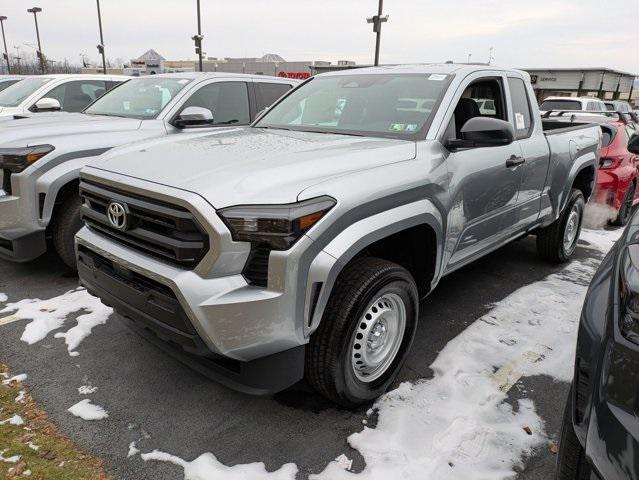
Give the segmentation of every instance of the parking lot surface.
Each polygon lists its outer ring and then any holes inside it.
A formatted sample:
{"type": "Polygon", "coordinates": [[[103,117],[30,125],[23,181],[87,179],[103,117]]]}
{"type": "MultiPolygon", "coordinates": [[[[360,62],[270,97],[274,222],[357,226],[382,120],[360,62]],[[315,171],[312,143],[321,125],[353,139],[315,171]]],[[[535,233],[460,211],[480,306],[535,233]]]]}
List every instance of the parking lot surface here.
{"type": "Polygon", "coordinates": [[[26,328],[32,320],[15,314],[28,306],[46,317],[62,310],[65,296],[77,288],[77,281],[52,254],[24,266],[0,262],[0,290],[8,299],[0,301],[0,337],[0,360],[15,374],[27,373],[24,385],[64,434],[85,450],[104,460],[107,473],[118,479],[240,478],[224,476],[231,473],[254,472],[249,478],[307,478],[319,473],[321,478],[358,478],[387,478],[399,468],[405,478],[468,478],[470,468],[485,478],[503,478],[513,470],[520,479],[552,479],[555,458],[553,443],[558,437],[571,371],[570,362],[581,303],[591,276],[617,232],[590,233],[580,245],[570,265],[554,266],[537,259],[534,236],[511,244],[444,278],[432,295],[423,301],[415,342],[393,390],[373,406],[354,411],[337,409],[302,383],[272,397],[261,398],[242,395],[213,382],[171,358],[130,330],[122,319],[112,315],[101,325],[100,311],[87,321],[93,327],[89,335],[80,318],[89,309],[99,310],[85,293],[76,292],[77,303],[56,328],[39,330],[45,337],[30,343],[26,328]],[[109,412],[105,419],[88,421],[73,415],[67,409],[85,399],[109,412]],[[42,299],[29,305],[10,305],[24,299],[42,299]],[[64,337],[53,335],[83,325],[64,337]]]}

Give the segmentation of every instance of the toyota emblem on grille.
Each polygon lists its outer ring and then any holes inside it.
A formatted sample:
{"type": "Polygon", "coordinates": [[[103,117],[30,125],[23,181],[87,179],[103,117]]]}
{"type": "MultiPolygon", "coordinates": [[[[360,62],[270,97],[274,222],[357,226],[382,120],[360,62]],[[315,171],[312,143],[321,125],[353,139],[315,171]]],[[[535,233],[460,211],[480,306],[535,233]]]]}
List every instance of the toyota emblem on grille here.
{"type": "Polygon", "coordinates": [[[128,209],[125,204],[118,202],[113,201],[108,204],[107,211],[107,217],[111,225],[115,228],[119,230],[127,230],[129,226],[129,220],[128,209]]]}

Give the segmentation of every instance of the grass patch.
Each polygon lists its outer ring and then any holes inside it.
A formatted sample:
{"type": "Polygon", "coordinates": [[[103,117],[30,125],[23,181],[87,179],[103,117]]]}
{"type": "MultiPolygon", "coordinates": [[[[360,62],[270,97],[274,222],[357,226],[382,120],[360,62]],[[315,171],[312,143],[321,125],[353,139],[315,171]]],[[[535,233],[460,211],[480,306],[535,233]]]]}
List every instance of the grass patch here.
{"type": "MultiPolygon", "coordinates": [[[[63,437],[56,427],[48,420],[45,412],[38,407],[24,387],[18,381],[5,385],[0,382],[0,423],[17,415],[21,418],[24,424],[16,425],[6,422],[0,425],[0,479],[7,479],[68,480],[109,480],[102,467],[102,461],[83,452],[69,440],[63,437]],[[7,459],[14,460],[9,463],[7,459]]],[[[7,380],[10,376],[5,365],[0,364],[0,380],[7,380]]]]}

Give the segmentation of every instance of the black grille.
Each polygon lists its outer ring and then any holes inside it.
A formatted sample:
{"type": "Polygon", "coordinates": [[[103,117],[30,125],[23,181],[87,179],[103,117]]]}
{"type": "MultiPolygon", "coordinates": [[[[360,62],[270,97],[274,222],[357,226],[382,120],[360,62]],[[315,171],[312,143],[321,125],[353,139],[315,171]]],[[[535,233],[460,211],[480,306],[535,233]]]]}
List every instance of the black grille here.
{"type": "Polygon", "coordinates": [[[82,218],[88,227],[126,245],[184,268],[194,268],[207,253],[209,246],[208,236],[191,212],[184,208],[91,182],[83,181],[80,186],[80,194],[83,201],[82,218]],[[126,230],[120,230],[111,225],[107,217],[107,207],[111,201],[117,201],[128,207],[129,225],[126,230]]]}

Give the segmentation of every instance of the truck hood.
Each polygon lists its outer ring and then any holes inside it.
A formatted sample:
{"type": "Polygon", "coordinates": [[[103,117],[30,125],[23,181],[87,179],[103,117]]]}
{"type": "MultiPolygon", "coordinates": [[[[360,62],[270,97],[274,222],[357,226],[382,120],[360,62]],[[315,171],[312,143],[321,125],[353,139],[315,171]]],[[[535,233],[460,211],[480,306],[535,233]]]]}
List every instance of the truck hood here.
{"type": "Polygon", "coordinates": [[[142,120],[94,115],[79,114],[37,114],[33,116],[0,123],[0,146],[20,147],[44,142],[55,144],[55,137],[77,135],[88,133],[102,133],[137,130],[140,126],[142,120]]]}
{"type": "Polygon", "coordinates": [[[110,154],[93,161],[91,167],[189,191],[200,195],[216,208],[249,203],[277,204],[294,202],[302,190],[330,178],[415,158],[415,145],[413,141],[278,130],[269,130],[247,127],[207,135],[165,138],[155,145],[148,142],[135,151],[126,150],[116,155],[110,154]]]}

